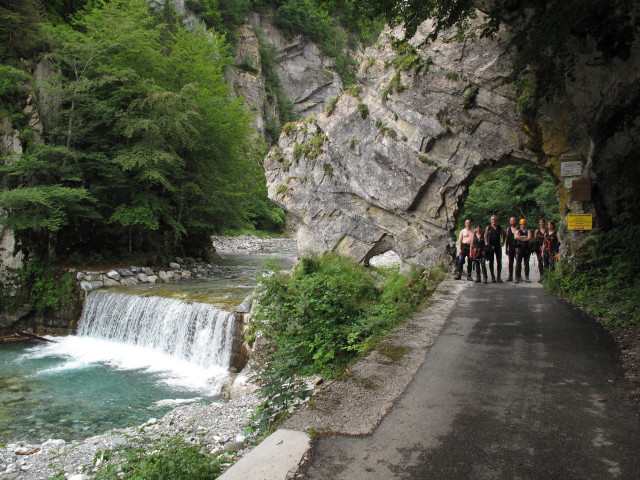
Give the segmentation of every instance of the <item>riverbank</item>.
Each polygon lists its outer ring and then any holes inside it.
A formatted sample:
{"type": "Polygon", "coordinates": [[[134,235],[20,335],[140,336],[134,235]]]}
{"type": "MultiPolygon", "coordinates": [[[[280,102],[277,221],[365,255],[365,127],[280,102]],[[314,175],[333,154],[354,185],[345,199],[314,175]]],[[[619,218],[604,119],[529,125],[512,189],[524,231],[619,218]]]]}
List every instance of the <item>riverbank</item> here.
{"type": "Polygon", "coordinates": [[[258,395],[252,394],[223,403],[214,403],[207,405],[188,405],[176,408],[159,419],[150,418],[145,424],[135,427],[116,430],[79,441],[67,442],[63,440],[52,439],[40,445],[34,445],[21,442],[10,444],[0,450],[0,480],[41,480],[51,477],[55,477],[79,480],[90,478],[89,474],[84,472],[93,472],[99,464],[95,459],[99,452],[116,448],[135,443],[149,445],[163,436],[177,438],[206,447],[209,452],[229,451],[229,463],[247,453],[244,448],[237,449],[245,439],[244,429],[249,420],[250,413],[259,403],[258,395]]]}

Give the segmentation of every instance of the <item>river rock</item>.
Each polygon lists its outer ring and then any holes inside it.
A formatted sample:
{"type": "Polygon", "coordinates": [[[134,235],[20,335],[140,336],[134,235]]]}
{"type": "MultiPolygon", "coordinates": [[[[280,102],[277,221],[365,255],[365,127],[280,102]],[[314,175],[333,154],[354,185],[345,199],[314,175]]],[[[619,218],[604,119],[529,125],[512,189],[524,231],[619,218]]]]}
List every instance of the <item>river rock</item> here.
{"type": "Polygon", "coordinates": [[[101,288],[104,286],[104,282],[100,281],[81,281],[80,284],[81,289],[88,292],[101,288]]]}
{"type": "Polygon", "coordinates": [[[137,278],[133,277],[129,277],[121,279],[120,284],[124,286],[133,286],[138,284],[139,282],[137,278]]]}
{"type": "Polygon", "coordinates": [[[133,274],[136,274],[140,272],[141,270],[142,269],[138,266],[132,266],[131,265],[130,270],[133,274]]]}
{"type": "Polygon", "coordinates": [[[110,287],[115,287],[120,286],[120,282],[110,278],[106,278],[103,282],[104,286],[105,287],[109,288],[110,287]]]}
{"type": "Polygon", "coordinates": [[[142,283],[146,283],[148,280],[148,276],[144,273],[138,273],[137,275],[137,279],[142,283]]]}
{"type": "Polygon", "coordinates": [[[154,275],[154,274],[153,270],[149,267],[145,267],[144,269],[144,273],[148,276],[150,276],[154,275]]]}
{"type": "Polygon", "coordinates": [[[111,270],[106,273],[106,276],[110,279],[117,281],[118,281],[121,279],[121,275],[115,270],[111,270]]]}
{"type": "Polygon", "coordinates": [[[184,271],[181,274],[181,276],[183,279],[187,279],[192,278],[192,273],[189,271],[184,271]]]}
{"type": "Polygon", "coordinates": [[[159,281],[163,283],[168,283],[170,282],[172,277],[173,277],[173,272],[169,272],[162,270],[161,269],[158,273],[159,281]]]}
{"type": "Polygon", "coordinates": [[[121,276],[122,277],[129,277],[133,276],[133,272],[131,270],[127,269],[119,269],[118,272],[121,276]]]}
{"type": "Polygon", "coordinates": [[[180,264],[179,263],[171,262],[169,265],[170,268],[174,270],[180,270],[181,268],[180,264]]]}
{"type": "Polygon", "coordinates": [[[147,283],[154,284],[157,282],[158,278],[158,277],[154,275],[151,275],[147,277],[147,283]]]}
{"type": "Polygon", "coordinates": [[[181,264],[185,262],[185,260],[181,257],[175,257],[174,259],[176,263],[181,264]]]}

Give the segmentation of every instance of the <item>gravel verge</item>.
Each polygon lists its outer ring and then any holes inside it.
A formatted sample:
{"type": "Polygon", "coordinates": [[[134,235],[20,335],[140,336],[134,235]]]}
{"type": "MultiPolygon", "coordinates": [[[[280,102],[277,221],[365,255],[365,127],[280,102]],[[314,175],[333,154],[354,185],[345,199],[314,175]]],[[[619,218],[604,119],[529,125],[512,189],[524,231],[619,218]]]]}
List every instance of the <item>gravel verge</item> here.
{"type": "Polygon", "coordinates": [[[205,446],[212,453],[235,447],[240,449],[233,455],[240,458],[249,448],[241,445],[245,439],[243,431],[249,420],[249,414],[259,403],[258,395],[252,394],[223,403],[215,403],[207,405],[189,405],[176,408],[160,419],[151,419],[146,423],[137,427],[115,430],[79,441],[50,440],[40,445],[33,445],[22,442],[11,444],[0,450],[0,479],[41,480],[54,476],[77,480],[89,479],[97,467],[95,459],[98,452],[124,446],[129,443],[149,443],[165,435],[183,439],[189,442],[205,446]]]}
{"type": "Polygon", "coordinates": [[[464,281],[445,280],[438,287],[429,303],[402,325],[398,326],[380,342],[376,348],[360,359],[336,380],[317,390],[315,395],[290,418],[282,424],[282,428],[318,434],[327,432],[351,435],[363,435],[371,433],[407,387],[424,361],[429,350],[442,329],[449,314],[463,290],[473,283],[464,281]]]}

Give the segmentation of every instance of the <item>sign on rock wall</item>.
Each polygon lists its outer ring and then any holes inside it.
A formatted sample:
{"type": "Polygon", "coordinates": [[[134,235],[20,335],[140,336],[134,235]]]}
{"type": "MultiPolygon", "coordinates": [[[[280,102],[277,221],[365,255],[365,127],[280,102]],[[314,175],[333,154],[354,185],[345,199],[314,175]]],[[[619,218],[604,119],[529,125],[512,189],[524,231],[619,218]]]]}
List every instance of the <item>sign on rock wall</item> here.
{"type": "Polygon", "coordinates": [[[592,230],[593,216],[592,214],[568,214],[567,217],[569,230],[592,230]]]}

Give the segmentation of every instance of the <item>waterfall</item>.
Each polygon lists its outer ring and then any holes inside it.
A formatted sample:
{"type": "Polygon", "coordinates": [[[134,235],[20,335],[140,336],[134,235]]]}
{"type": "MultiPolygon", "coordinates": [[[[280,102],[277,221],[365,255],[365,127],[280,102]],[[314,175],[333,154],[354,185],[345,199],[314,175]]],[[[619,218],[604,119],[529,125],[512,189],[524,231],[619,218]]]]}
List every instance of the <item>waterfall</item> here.
{"type": "Polygon", "coordinates": [[[177,358],[204,368],[214,367],[229,368],[235,325],[235,318],[233,314],[203,303],[187,303],[180,300],[151,296],[145,297],[96,291],[88,294],[79,324],[78,336],[102,339],[137,346],[177,358]]]}

